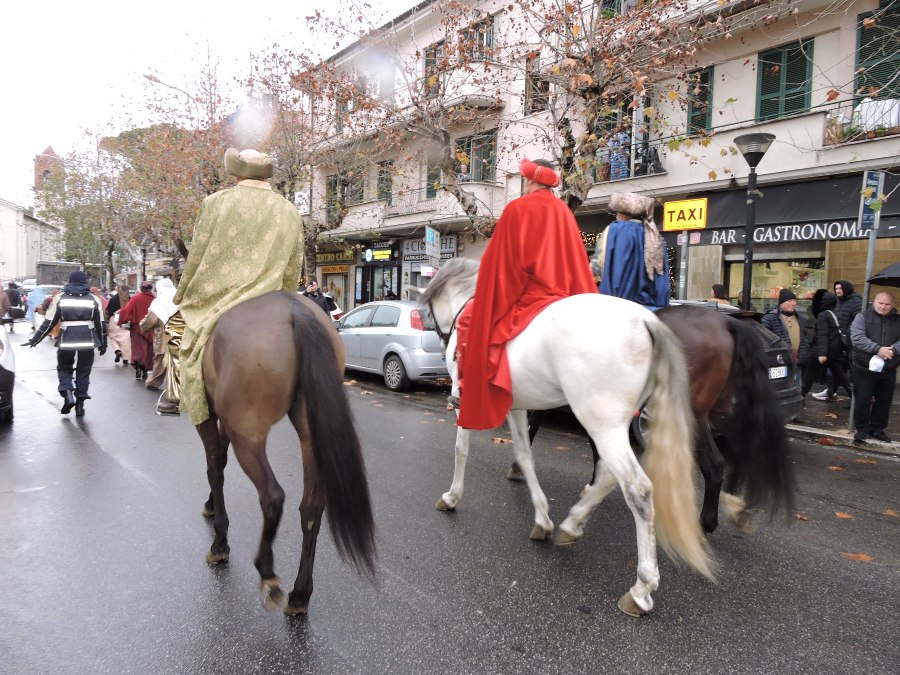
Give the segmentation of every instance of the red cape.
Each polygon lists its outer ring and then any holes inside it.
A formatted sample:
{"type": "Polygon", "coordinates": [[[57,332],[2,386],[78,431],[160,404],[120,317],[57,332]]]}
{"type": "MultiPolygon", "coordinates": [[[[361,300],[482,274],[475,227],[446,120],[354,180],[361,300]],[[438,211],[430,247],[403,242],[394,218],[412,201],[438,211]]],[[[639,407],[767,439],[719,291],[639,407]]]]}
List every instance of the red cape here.
{"type": "Polygon", "coordinates": [[[501,215],[481,262],[467,335],[457,336],[464,345],[462,356],[464,385],[461,390],[460,426],[471,429],[489,429],[501,425],[512,404],[511,385],[505,345],[527,327],[534,317],[554,301],[580,293],[597,293],[586,250],[571,210],[549,190],[541,189],[510,202],[501,215]]]}

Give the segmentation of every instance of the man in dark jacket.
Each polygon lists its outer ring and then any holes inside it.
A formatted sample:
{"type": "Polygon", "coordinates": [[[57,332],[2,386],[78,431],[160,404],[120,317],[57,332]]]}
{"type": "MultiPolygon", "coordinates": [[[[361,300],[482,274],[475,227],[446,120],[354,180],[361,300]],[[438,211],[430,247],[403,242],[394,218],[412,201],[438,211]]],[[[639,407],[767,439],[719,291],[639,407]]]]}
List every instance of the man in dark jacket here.
{"type": "Polygon", "coordinates": [[[852,346],[851,364],[855,391],[854,408],[855,442],[866,443],[868,437],[891,442],[885,431],[888,422],[896,381],[897,368],[900,363],[900,316],[894,306],[894,296],[888,292],[880,292],[876,296],[872,305],[853,320],[850,331],[852,346]]]}
{"type": "Polygon", "coordinates": [[[805,318],[796,312],[797,304],[797,298],[791,290],[785,288],[780,291],[778,299],[778,306],[764,315],[762,319],[762,323],[792,348],[794,360],[798,373],[802,370],[807,361],[809,345],[805,318]]]}
{"type": "Polygon", "coordinates": [[[824,367],[830,370],[835,382],[826,390],[813,396],[820,400],[829,400],[831,396],[831,387],[837,388],[843,386],[848,395],[852,395],[850,382],[844,363],[844,348],[838,319],[834,311],[837,304],[837,298],[835,294],[826,291],[818,299],[814,298],[816,322],[815,336],[810,342],[810,353],[804,373],[802,392],[804,396],[808,393],[816,376],[824,367]]]}
{"type": "Polygon", "coordinates": [[[852,283],[846,280],[839,280],[834,283],[834,292],[837,297],[837,308],[835,312],[838,318],[842,332],[848,337],[850,332],[850,327],[856,315],[862,311],[862,297],[855,291],[852,283]]]}
{"type": "MultiPolygon", "coordinates": [[[[19,308],[22,304],[21,292],[13,280],[8,282],[8,287],[5,291],[5,295],[8,302],[8,309],[11,319],[15,319],[13,312],[14,308],[19,308]]],[[[14,320],[9,323],[9,332],[14,332],[14,320]]]]}
{"type": "Polygon", "coordinates": [[[330,308],[329,298],[321,292],[318,283],[314,278],[308,282],[306,291],[301,294],[308,298],[320,307],[330,316],[331,306],[330,308]]]}
{"type": "Polygon", "coordinates": [[[101,300],[90,292],[86,274],[78,269],[70,274],[69,282],[55,298],[45,314],[45,320],[34,336],[25,345],[35,347],[58,323],[60,328],[57,340],[57,356],[58,390],[65,401],[60,412],[67,415],[75,406],[77,416],[84,416],[84,400],[90,398],[88,391],[95,347],[102,356],[107,348],[107,333],[101,300]]]}

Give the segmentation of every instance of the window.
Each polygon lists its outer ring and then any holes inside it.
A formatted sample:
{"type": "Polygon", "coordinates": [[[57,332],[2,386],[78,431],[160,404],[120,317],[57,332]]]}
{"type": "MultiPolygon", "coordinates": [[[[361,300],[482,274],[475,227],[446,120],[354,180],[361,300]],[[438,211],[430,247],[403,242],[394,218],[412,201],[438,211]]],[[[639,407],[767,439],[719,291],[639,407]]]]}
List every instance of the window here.
{"type": "Polygon", "coordinates": [[[346,175],[346,206],[358,204],[364,201],[365,175],[365,171],[361,168],[356,168],[348,171],[346,175]]]}
{"type": "Polygon", "coordinates": [[[540,68],[540,60],[538,55],[530,55],[525,61],[525,92],[524,107],[525,115],[529,115],[549,109],[550,97],[550,82],[541,75],[540,68]]]}
{"type": "Polygon", "coordinates": [[[469,180],[479,182],[494,182],[496,171],[496,129],[485,133],[464,138],[457,140],[456,147],[456,155],[464,154],[468,158],[469,174],[469,180]]]}
{"type": "Polygon", "coordinates": [[[789,115],[808,111],[810,107],[812,56],[813,44],[812,40],[805,40],[762,53],[759,57],[758,68],[758,76],[757,119],[761,121],[775,119],[789,115]]]}
{"type": "Polygon", "coordinates": [[[437,195],[437,191],[441,183],[441,178],[442,174],[438,158],[433,160],[428,160],[426,164],[426,172],[425,199],[434,199],[437,195]]]}
{"type": "Polygon", "coordinates": [[[343,319],[342,328],[357,328],[365,326],[368,322],[373,311],[373,307],[367,307],[352,312],[343,319]]]}
{"type": "Polygon", "coordinates": [[[392,191],[393,165],[393,161],[384,161],[378,163],[377,186],[377,199],[386,201],[389,207],[392,202],[392,191]]]}
{"type": "Polygon", "coordinates": [[[329,224],[337,223],[339,212],[345,207],[361,203],[364,198],[364,171],[360,169],[354,169],[341,174],[333,174],[326,177],[326,219],[329,224]]]}
{"type": "Polygon", "coordinates": [[[896,6],[886,11],[862,14],[858,18],[858,45],[855,89],[857,96],[875,98],[900,98],[900,10],[896,6]],[[875,23],[866,25],[867,19],[875,19],[875,23]]]}
{"type": "Polygon", "coordinates": [[[337,223],[337,217],[340,209],[338,185],[338,174],[333,174],[326,177],[326,194],[325,198],[326,204],[326,222],[330,225],[337,223]]]}
{"type": "Polygon", "coordinates": [[[344,124],[345,118],[352,109],[351,98],[342,97],[337,100],[336,109],[335,130],[336,134],[341,134],[344,129],[344,124]]]}
{"type": "Polygon", "coordinates": [[[691,72],[688,79],[688,109],[687,113],[688,125],[688,134],[692,135],[712,129],[712,95],[713,67],[691,72]]]}
{"type": "Polygon", "coordinates": [[[479,22],[460,32],[459,51],[461,56],[477,60],[486,60],[493,54],[493,16],[479,22]]]}
{"type": "Polygon", "coordinates": [[[426,97],[433,97],[439,94],[442,70],[444,66],[445,46],[445,42],[442,40],[431,45],[425,49],[424,64],[424,89],[426,97]]]}
{"type": "Polygon", "coordinates": [[[398,325],[401,311],[399,307],[387,306],[378,306],[370,326],[374,327],[395,327],[398,325]]]}

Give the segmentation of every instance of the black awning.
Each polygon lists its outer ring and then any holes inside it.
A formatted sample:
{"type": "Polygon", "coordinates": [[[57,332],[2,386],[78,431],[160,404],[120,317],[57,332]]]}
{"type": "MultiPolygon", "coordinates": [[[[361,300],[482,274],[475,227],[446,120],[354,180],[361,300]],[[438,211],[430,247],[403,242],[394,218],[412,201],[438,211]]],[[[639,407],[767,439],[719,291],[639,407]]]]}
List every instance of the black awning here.
{"type": "MultiPolygon", "coordinates": [[[[788,184],[762,185],[758,189],[763,195],[756,200],[755,222],[757,226],[842,220],[854,220],[858,217],[862,185],[862,173],[839,177],[788,184]]],[[[698,197],[708,196],[707,228],[744,227],[746,220],[746,188],[694,195],[698,197]]],[[[882,218],[889,216],[900,216],[900,199],[885,201],[882,211],[882,218]]],[[[889,194],[900,182],[900,177],[885,173],[884,193],[889,194]]]]}

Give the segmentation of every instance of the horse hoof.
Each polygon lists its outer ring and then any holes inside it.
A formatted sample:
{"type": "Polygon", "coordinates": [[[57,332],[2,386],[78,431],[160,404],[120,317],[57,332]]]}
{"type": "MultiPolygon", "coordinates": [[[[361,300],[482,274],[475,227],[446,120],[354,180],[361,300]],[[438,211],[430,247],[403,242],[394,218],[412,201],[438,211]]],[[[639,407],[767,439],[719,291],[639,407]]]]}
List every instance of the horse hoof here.
{"type": "Polygon", "coordinates": [[[627,615],[638,618],[646,614],[647,612],[641,609],[635,602],[630,592],[626,592],[619,600],[617,604],[618,608],[627,615]]]}
{"type": "Polygon", "coordinates": [[[537,541],[543,541],[548,539],[552,533],[552,530],[548,530],[537,524],[535,524],[530,534],[530,539],[537,541]]]}
{"type": "Polygon", "coordinates": [[[569,532],[563,529],[560,529],[557,535],[556,544],[561,545],[568,545],[580,541],[584,534],[577,534],[569,532]]]}
{"type": "Polygon", "coordinates": [[[455,507],[448,504],[443,497],[437,501],[436,505],[436,509],[442,511],[454,511],[455,507]]]}
{"type": "Polygon", "coordinates": [[[308,612],[308,606],[293,606],[289,604],[284,608],[285,615],[292,616],[306,616],[308,612]]]}
{"type": "Polygon", "coordinates": [[[260,588],[263,595],[263,603],[266,609],[273,612],[282,610],[285,606],[287,602],[287,596],[281,587],[281,580],[277,577],[261,580],[260,588]]]}
{"type": "Polygon", "coordinates": [[[522,471],[515,465],[511,466],[506,475],[506,478],[511,481],[521,482],[524,478],[522,471]]]}
{"type": "Polygon", "coordinates": [[[753,534],[757,529],[753,511],[746,510],[739,513],[735,514],[733,521],[736,527],[741,531],[748,534],[753,534]]]}
{"type": "Polygon", "coordinates": [[[229,551],[222,552],[217,554],[211,550],[206,553],[206,562],[210,565],[216,565],[221,563],[228,562],[229,558],[229,551]]]}
{"type": "Polygon", "coordinates": [[[209,518],[213,518],[215,514],[213,510],[204,505],[201,514],[203,517],[209,519],[209,518]]]}

